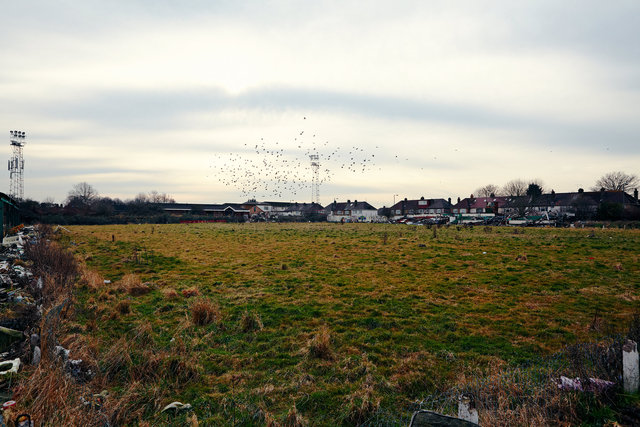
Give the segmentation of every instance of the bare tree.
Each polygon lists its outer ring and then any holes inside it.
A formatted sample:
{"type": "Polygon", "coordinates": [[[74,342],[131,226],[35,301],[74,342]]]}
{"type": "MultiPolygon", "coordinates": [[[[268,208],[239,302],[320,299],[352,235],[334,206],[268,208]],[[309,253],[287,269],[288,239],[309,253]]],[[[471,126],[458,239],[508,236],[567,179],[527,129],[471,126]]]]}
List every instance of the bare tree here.
{"type": "Polygon", "coordinates": [[[149,202],[154,203],[175,203],[175,200],[169,195],[165,193],[160,193],[154,190],[150,192],[148,198],[149,202]]]}
{"type": "Polygon", "coordinates": [[[515,179],[506,183],[503,188],[502,193],[508,196],[516,197],[525,195],[528,187],[528,184],[523,180],[519,179],[515,179]]]}
{"type": "Polygon", "coordinates": [[[479,197],[493,197],[497,195],[499,191],[499,187],[496,185],[492,184],[488,184],[475,190],[475,194],[479,197]]]}
{"type": "Polygon", "coordinates": [[[140,192],[133,200],[133,202],[136,203],[142,204],[147,203],[150,201],[148,195],[145,193],[140,192]]]}
{"type": "Polygon", "coordinates": [[[88,207],[92,202],[98,198],[98,193],[96,189],[92,186],[86,182],[82,182],[74,185],[68,195],[67,199],[68,203],[76,203],[83,206],[88,207]]]}
{"type": "Polygon", "coordinates": [[[638,176],[634,174],[628,174],[621,171],[616,171],[612,172],[609,172],[598,179],[592,189],[592,191],[600,191],[603,187],[605,190],[616,191],[622,191],[626,192],[627,190],[638,186],[639,182],[638,176]]]}

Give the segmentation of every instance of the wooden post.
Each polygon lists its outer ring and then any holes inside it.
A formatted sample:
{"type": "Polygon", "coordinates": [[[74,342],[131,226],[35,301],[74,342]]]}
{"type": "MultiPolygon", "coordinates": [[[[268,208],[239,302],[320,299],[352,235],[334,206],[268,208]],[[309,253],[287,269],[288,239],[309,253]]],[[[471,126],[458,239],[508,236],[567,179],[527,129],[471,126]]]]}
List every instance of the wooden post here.
{"type": "Polygon", "coordinates": [[[623,347],[623,384],[625,393],[634,393],[638,392],[639,386],[640,374],[639,357],[637,347],[637,343],[631,340],[627,340],[623,347]]]}

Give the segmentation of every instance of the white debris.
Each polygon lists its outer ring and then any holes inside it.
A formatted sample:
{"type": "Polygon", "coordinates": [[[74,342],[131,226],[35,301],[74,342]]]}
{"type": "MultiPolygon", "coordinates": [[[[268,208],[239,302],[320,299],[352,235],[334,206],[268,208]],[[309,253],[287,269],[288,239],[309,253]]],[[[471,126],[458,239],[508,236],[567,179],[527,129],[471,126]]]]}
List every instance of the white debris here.
{"type": "Polygon", "coordinates": [[[55,346],[54,351],[55,355],[62,358],[63,362],[65,362],[68,360],[70,351],[61,346],[55,346]]]}
{"type": "Polygon", "coordinates": [[[191,409],[193,407],[189,404],[184,404],[178,401],[175,401],[166,406],[165,407],[161,412],[164,412],[170,410],[178,411],[191,409]]]}
{"type": "Polygon", "coordinates": [[[0,363],[0,375],[4,375],[12,373],[17,373],[21,363],[20,358],[15,358],[17,359],[1,362],[0,363]]]}

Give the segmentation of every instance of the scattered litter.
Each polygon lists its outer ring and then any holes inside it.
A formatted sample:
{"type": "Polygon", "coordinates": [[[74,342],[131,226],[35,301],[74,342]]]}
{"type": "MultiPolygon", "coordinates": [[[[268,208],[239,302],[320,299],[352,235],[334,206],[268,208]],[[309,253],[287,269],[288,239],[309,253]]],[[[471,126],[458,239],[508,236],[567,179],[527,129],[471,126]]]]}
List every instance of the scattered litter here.
{"type": "Polygon", "coordinates": [[[12,236],[8,236],[4,238],[3,237],[2,246],[5,247],[10,247],[13,245],[18,245],[20,246],[24,245],[24,242],[21,235],[19,233],[18,235],[12,236]]]}
{"type": "Polygon", "coordinates": [[[4,375],[8,374],[17,373],[21,363],[20,358],[15,358],[17,359],[1,362],[0,363],[0,375],[4,375]]]}
{"type": "Polygon", "coordinates": [[[94,394],[89,398],[87,399],[81,395],[80,399],[84,405],[91,408],[100,409],[104,404],[109,393],[105,390],[98,394],[94,394]]]}
{"type": "Polygon", "coordinates": [[[65,364],[64,368],[66,372],[78,382],[82,383],[90,380],[94,377],[94,373],[88,364],[81,359],[75,360],[68,360],[65,364]]]}
{"type": "Polygon", "coordinates": [[[63,363],[66,363],[69,357],[69,355],[70,351],[61,346],[57,345],[59,346],[55,346],[54,350],[54,354],[62,359],[63,363]]]}
{"type": "Polygon", "coordinates": [[[7,409],[16,405],[16,401],[12,400],[11,400],[4,402],[4,403],[2,407],[3,410],[7,409]]]}
{"type": "Polygon", "coordinates": [[[485,251],[483,251],[482,254],[487,254],[487,252],[485,251]]]}
{"type": "Polygon", "coordinates": [[[104,284],[111,284],[111,281],[109,280],[104,280],[104,284]]]}
{"type": "Polygon", "coordinates": [[[25,413],[26,414],[21,414],[16,417],[15,422],[16,427],[33,427],[34,423],[31,419],[30,415],[25,413]]]}
{"type": "Polygon", "coordinates": [[[167,405],[161,412],[172,410],[178,412],[176,411],[188,410],[192,408],[193,407],[189,404],[184,404],[178,401],[176,401],[167,405]]]}

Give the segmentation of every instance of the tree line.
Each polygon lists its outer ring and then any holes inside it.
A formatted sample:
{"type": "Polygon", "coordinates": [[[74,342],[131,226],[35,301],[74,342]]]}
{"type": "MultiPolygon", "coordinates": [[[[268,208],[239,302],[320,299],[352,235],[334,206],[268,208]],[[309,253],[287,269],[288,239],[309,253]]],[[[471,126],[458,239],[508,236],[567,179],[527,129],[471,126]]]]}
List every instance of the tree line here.
{"type": "MultiPolygon", "coordinates": [[[[530,180],[514,179],[501,186],[490,184],[485,185],[476,189],[473,195],[480,197],[511,196],[510,197],[528,196],[536,197],[546,192],[542,179],[537,179],[530,180]]],[[[606,174],[599,178],[590,189],[592,191],[618,191],[629,192],[633,189],[638,187],[640,181],[637,175],[633,174],[628,174],[621,171],[614,171],[606,174]]]]}
{"type": "Polygon", "coordinates": [[[38,222],[52,224],[102,224],[144,222],[166,223],[179,221],[165,213],[158,204],[176,202],[169,194],[152,191],[148,193],[140,193],[132,199],[124,200],[100,195],[96,188],[85,181],[72,186],[64,203],[56,204],[52,199],[48,198],[41,202],[27,199],[19,202],[22,219],[27,223],[38,222]]]}
{"type": "MultiPolygon", "coordinates": [[[[192,220],[205,219],[204,213],[196,210],[179,218],[166,214],[160,204],[176,202],[169,194],[156,191],[140,193],[132,199],[124,200],[102,196],[90,183],[82,182],[72,186],[64,203],[58,204],[48,198],[41,202],[25,200],[19,202],[23,221],[29,223],[39,222],[53,224],[102,224],[142,222],[163,223],[177,222],[181,219],[192,220]]],[[[509,196],[513,197],[528,196],[532,200],[547,192],[541,179],[526,180],[514,179],[501,186],[490,184],[477,188],[473,194],[477,197],[509,196]]],[[[592,191],[608,190],[629,192],[640,183],[637,175],[617,171],[605,174],[597,180],[591,188],[592,191]]]]}

